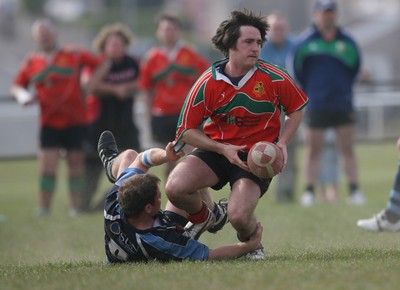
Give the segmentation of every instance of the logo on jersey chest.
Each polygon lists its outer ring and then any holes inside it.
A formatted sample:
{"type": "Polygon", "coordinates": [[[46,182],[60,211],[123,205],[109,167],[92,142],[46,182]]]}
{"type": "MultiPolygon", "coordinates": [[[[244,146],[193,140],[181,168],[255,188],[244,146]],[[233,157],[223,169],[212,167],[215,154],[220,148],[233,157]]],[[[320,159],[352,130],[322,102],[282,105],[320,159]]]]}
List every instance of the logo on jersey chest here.
{"type": "Polygon", "coordinates": [[[255,96],[259,98],[263,95],[266,94],[265,88],[264,87],[263,82],[259,81],[257,81],[254,86],[253,88],[253,92],[255,96]]]}
{"type": "Polygon", "coordinates": [[[65,56],[61,56],[57,58],[55,62],[55,65],[58,66],[64,67],[65,66],[68,64],[68,58],[65,56]]]}

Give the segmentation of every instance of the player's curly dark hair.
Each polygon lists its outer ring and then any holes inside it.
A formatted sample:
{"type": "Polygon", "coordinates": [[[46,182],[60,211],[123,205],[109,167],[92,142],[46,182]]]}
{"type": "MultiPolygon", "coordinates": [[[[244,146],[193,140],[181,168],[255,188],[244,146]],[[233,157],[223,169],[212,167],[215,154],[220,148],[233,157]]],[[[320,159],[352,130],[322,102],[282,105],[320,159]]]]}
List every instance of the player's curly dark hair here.
{"type": "Polygon", "coordinates": [[[118,200],[124,214],[127,218],[134,217],[138,217],[144,209],[147,204],[154,204],[157,193],[160,180],[158,177],[150,173],[144,174],[137,174],[129,178],[123,182],[119,189],[119,193],[118,200]]]}
{"type": "Polygon", "coordinates": [[[240,36],[240,26],[252,26],[256,28],[260,31],[263,44],[266,39],[267,32],[269,29],[269,25],[266,19],[261,14],[257,16],[253,12],[246,10],[242,11],[235,11],[231,12],[230,18],[222,22],[217,29],[216,34],[212,38],[212,42],[217,49],[221,52],[228,58],[229,49],[234,48],[238,39],[240,36]]]}

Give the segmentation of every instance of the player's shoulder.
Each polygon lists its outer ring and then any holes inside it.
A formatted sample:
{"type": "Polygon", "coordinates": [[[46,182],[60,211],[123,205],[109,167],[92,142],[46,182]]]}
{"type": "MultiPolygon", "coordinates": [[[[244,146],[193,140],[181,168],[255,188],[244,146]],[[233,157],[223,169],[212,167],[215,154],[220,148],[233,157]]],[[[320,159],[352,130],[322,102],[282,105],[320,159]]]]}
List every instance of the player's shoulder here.
{"type": "Polygon", "coordinates": [[[285,68],[276,64],[260,59],[258,61],[258,68],[259,68],[261,72],[268,74],[274,73],[278,73],[287,74],[287,72],[285,68]]]}
{"type": "Polygon", "coordinates": [[[203,83],[211,81],[215,81],[215,76],[212,67],[210,67],[204,71],[199,77],[197,82],[201,82],[203,83]]]}
{"type": "Polygon", "coordinates": [[[39,52],[33,51],[34,52],[29,52],[24,56],[23,60],[29,60],[33,59],[37,58],[35,59],[39,58],[41,54],[39,52]]]}
{"type": "Polygon", "coordinates": [[[356,41],[352,35],[344,28],[340,27],[338,27],[338,34],[340,37],[340,38],[345,40],[356,45],[356,41]]]}
{"type": "Polygon", "coordinates": [[[29,52],[25,55],[23,59],[22,58],[21,66],[29,66],[34,63],[40,61],[44,59],[42,55],[38,52],[34,51],[35,52],[29,52]]]}
{"type": "Polygon", "coordinates": [[[65,44],[62,48],[61,51],[65,53],[77,54],[82,53],[89,53],[89,51],[84,47],[78,44],[71,43],[67,43],[69,44],[65,44]]]}
{"type": "Polygon", "coordinates": [[[183,51],[185,51],[196,55],[199,54],[198,49],[194,44],[186,41],[182,41],[181,44],[180,49],[183,51]]]}
{"type": "Polygon", "coordinates": [[[213,90],[219,87],[220,85],[220,81],[216,79],[216,77],[211,67],[207,69],[198,77],[198,78],[193,86],[191,91],[189,92],[191,95],[195,95],[199,93],[201,91],[209,90],[213,90]]]}
{"type": "Polygon", "coordinates": [[[164,54],[161,48],[156,46],[152,47],[143,55],[142,60],[144,63],[149,62],[149,61],[157,58],[163,55],[164,54]]]}
{"type": "Polygon", "coordinates": [[[320,35],[318,31],[315,26],[316,25],[312,25],[309,27],[301,32],[297,38],[295,38],[294,43],[295,48],[298,49],[303,46],[308,44],[311,41],[317,38],[320,38],[320,35]]]}

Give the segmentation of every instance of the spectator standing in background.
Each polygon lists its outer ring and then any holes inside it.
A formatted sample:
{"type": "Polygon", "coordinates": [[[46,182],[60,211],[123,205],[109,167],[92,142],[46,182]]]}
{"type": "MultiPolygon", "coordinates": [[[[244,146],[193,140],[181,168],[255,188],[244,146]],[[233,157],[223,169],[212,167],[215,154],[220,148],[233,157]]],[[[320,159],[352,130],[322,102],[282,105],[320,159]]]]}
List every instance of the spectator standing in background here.
{"type": "Polygon", "coordinates": [[[286,69],[288,62],[288,58],[292,55],[294,48],[295,44],[295,40],[289,32],[290,32],[289,22],[285,16],[279,12],[275,12],[267,15],[267,20],[270,25],[270,29],[268,33],[268,38],[261,50],[260,57],[262,59],[271,62],[280,66],[286,69]]]}
{"type": "MultiPolygon", "coordinates": [[[[148,102],[151,118],[152,138],[164,148],[170,140],[174,140],[176,127],[181,109],[187,94],[195,81],[209,66],[208,61],[195,51],[191,45],[181,39],[181,33],[182,25],[179,19],[172,15],[166,14],[162,14],[157,18],[156,29],[156,36],[160,43],[160,46],[152,48],[145,57],[141,66],[140,84],[148,102]]],[[[166,177],[174,166],[174,162],[169,162],[166,167],[166,177]]]]}
{"type": "Polygon", "coordinates": [[[353,38],[337,25],[338,12],[336,0],[316,0],[314,10],[315,22],[300,38],[296,46],[294,57],[294,74],[309,98],[309,105],[306,111],[305,118],[307,126],[306,133],[306,158],[305,162],[306,188],[300,202],[305,206],[314,205],[315,197],[314,187],[319,174],[321,153],[324,147],[325,132],[327,128],[334,128],[337,140],[336,141],[349,187],[348,204],[363,205],[366,201],[364,195],[359,189],[357,161],[354,150],[354,133],[355,113],[353,102],[353,87],[360,68],[360,52],[353,38]]]}
{"type": "Polygon", "coordinates": [[[83,145],[86,133],[85,106],[84,98],[81,93],[79,78],[82,66],[97,67],[101,61],[90,53],[74,46],[59,46],[57,42],[57,33],[53,25],[46,19],[36,20],[32,27],[33,38],[38,48],[37,52],[30,53],[25,59],[13,83],[11,92],[21,104],[28,104],[37,101],[40,107],[40,149],[39,153],[40,173],[40,202],[37,214],[44,217],[50,213],[51,202],[55,191],[57,170],[61,150],[65,150],[68,170],[68,182],[70,199],[69,212],[71,216],[76,215],[79,204],[79,200],[84,186],[84,154],[83,145]],[[31,85],[36,89],[34,98],[28,90],[31,85]]]}
{"type": "MultiPolygon", "coordinates": [[[[288,61],[292,56],[295,44],[295,40],[289,33],[289,22],[285,16],[278,12],[273,12],[266,17],[270,27],[267,40],[261,49],[260,58],[264,60],[280,66],[286,68],[288,61]]],[[[294,200],[296,185],[297,174],[296,161],[296,149],[298,141],[296,135],[294,135],[287,147],[288,157],[285,169],[277,176],[276,193],[276,198],[278,202],[290,202],[294,200]]],[[[284,121],[284,114],[282,114],[282,124],[284,121]]]]}
{"type": "MultiPolygon", "coordinates": [[[[91,201],[97,189],[100,177],[100,173],[104,170],[102,164],[98,158],[97,149],[97,141],[101,133],[106,130],[112,130],[119,141],[120,149],[123,150],[130,148],[134,148],[140,151],[139,132],[134,122],[133,109],[134,111],[134,100],[137,90],[137,80],[139,76],[139,62],[128,54],[128,49],[133,40],[133,34],[128,27],[120,23],[114,23],[103,27],[93,41],[94,49],[99,52],[105,61],[105,65],[96,74],[92,75],[90,68],[86,69],[82,75],[81,80],[89,89],[91,93],[87,98],[88,126],[87,147],[86,145],[87,154],[85,162],[86,166],[86,184],[82,200],[81,207],[81,211],[87,211],[92,209],[91,201]]],[[[98,206],[94,207],[102,210],[104,201],[102,199],[98,206]]]]}

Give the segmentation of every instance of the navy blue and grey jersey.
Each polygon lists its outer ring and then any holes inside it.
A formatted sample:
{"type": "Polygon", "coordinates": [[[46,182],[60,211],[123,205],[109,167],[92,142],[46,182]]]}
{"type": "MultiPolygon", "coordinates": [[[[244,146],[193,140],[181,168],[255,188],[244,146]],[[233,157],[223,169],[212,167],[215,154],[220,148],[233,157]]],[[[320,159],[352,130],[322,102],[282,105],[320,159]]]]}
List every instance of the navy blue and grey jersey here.
{"type": "Polygon", "coordinates": [[[107,259],[109,263],[134,262],[159,261],[186,260],[208,260],[209,250],[207,246],[183,235],[181,230],[161,211],[156,215],[154,225],[151,229],[139,230],[127,223],[121,208],[118,202],[118,189],[124,180],[136,174],[143,174],[144,172],[135,168],[126,168],[106,197],[104,212],[105,248],[107,259]]]}

